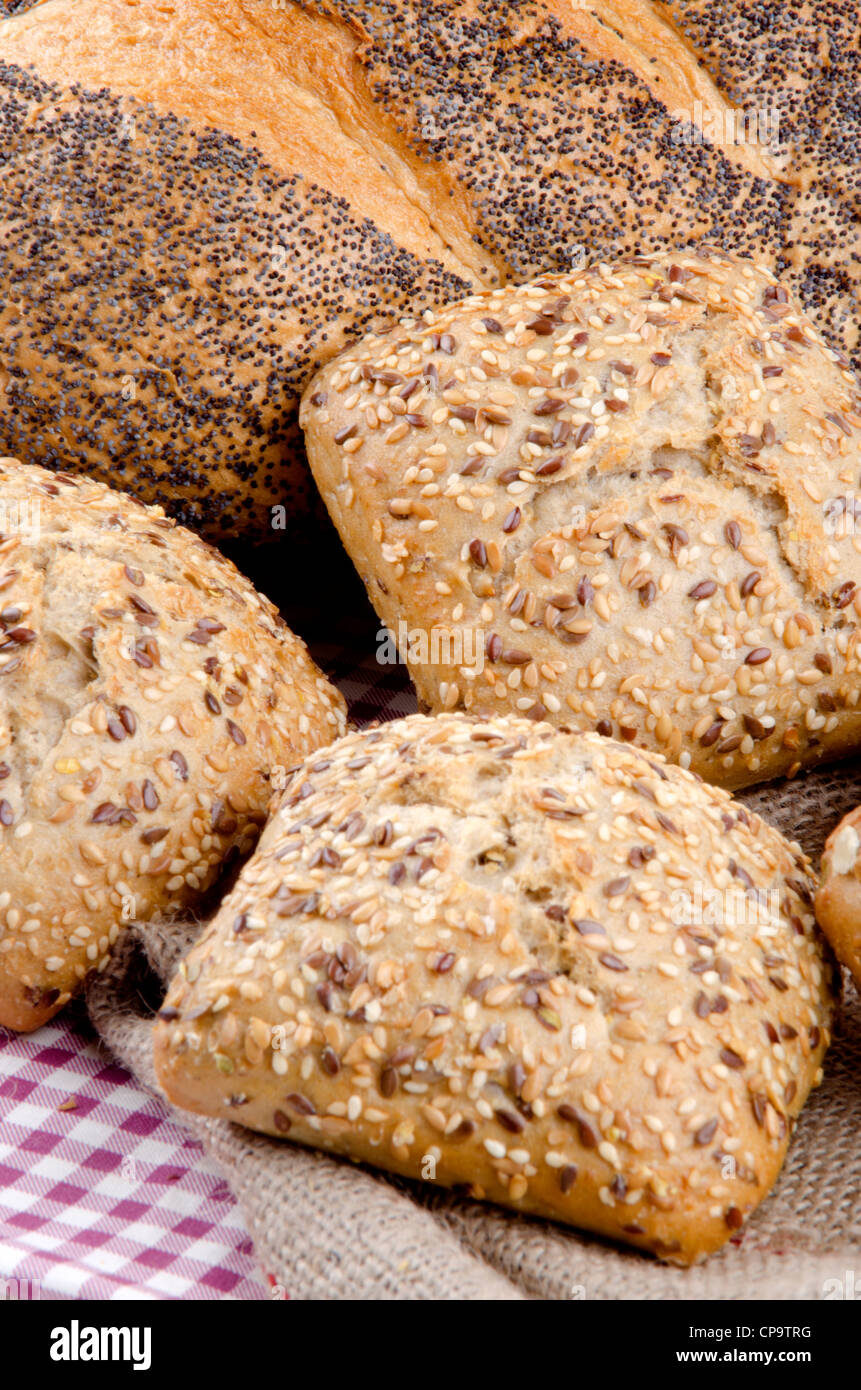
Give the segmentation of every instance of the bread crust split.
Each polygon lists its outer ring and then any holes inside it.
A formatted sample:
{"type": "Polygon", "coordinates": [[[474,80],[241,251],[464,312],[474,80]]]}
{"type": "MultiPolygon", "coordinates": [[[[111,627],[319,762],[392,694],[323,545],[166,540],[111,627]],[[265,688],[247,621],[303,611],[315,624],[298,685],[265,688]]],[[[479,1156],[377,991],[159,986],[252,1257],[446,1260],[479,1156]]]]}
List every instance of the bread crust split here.
{"type": "Polygon", "coordinates": [[[447,639],[408,645],[404,655],[424,707],[492,714],[505,711],[593,730],[656,749],[713,782],[734,788],[788,774],[845,753],[861,743],[859,640],[861,557],[855,489],[861,473],[861,395],[857,382],[766,268],[706,251],[634,257],[467,298],[358,343],[322,370],[308,387],[300,410],[310,462],[328,509],[382,619],[403,643],[403,632],[447,639]]]}
{"type": "Polygon", "coordinates": [[[36,1028],[59,1010],[92,971],[103,968],[111,946],[128,920],[195,910],[227,864],[250,851],[263,823],[278,773],[345,730],[345,704],[268,602],[226,559],[163,515],[97,483],[0,458],[0,1025],[24,1031],[36,1028]]]}
{"type": "Polygon", "coordinates": [[[169,988],[155,1028],[156,1073],[169,1099],[186,1108],[581,1227],[687,1265],[736,1235],[777,1177],[798,1111],[819,1077],[832,1023],[832,963],[813,920],[810,867],[799,850],[725,794],[657,758],[595,735],[564,734],[526,720],[417,715],[349,736],[297,768],[256,852],[169,988]]]}

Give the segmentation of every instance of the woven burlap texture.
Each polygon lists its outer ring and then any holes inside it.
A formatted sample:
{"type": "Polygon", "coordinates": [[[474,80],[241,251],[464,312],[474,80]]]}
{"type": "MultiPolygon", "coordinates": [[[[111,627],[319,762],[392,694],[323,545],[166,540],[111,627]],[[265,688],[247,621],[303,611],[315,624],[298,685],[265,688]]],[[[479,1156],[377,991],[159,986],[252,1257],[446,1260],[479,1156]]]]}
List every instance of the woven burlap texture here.
{"type": "MultiPolygon", "coordinates": [[[[679,1270],[576,1232],[405,1182],[250,1132],[227,1122],[173,1112],[221,1167],[243,1211],[262,1272],[292,1299],[524,1300],[529,1299],[769,1299],[792,1300],[835,1297],[861,1269],[861,1001],[847,977],[835,1044],[827,1056],[825,1080],[803,1111],[779,1183],[748,1224],[739,1240],[693,1270],[679,1270]]],[[[166,980],[200,928],[176,923],[135,927],[127,933],[109,969],[92,984],[88,998],[91,1017],[105,1044],[145,1087],[157,1092],[150,1053],[155,982],[166,980]]],[[[861,801],[861,761],[854,760],[791,782],[762,788],[739,798],[803,846],[817,863],[824,839],[843,814],[861,801]]]]}

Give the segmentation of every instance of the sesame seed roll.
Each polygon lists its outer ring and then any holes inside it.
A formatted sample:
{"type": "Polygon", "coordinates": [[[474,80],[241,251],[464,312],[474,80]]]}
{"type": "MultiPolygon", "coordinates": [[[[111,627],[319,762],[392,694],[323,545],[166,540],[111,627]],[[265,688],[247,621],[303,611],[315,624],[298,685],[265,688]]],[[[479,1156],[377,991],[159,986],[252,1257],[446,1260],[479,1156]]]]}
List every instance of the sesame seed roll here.
{"type": "Polygon", "coordinates": [[[599,732],[659,750],[715,783],[736,787],[783,775],[851,751],[861,743],[859,619],[861,612],[861,394],[856,379],[769,270],[729,256],[678,252],[622,260],[473,296],[361,342],[326,367],[306,390],[301,417],[318,486],[379,615],[400,639],[421,701],[427,708],[515,714],[599,732]]]}
{"type": "Polygon", "coordinates": [[[127,921],[195,909],[226,866],[251,849],[266,817],[274,775],[345,730],[344,703],[267,601],[217,552],[163,515],[93,481],[4,460],[0,460],[0,1025],[27,1031],[40,1025],[64,1005],[90,972],[104,967],[110,948],[127,921]]]}
{"type": "Polygon", "coordinates": [[[579,735],[508,716],[480,722],[459,714],[402,719],[340,740],[297,766],[255,854],[174,978],[155,1026],[158,1079],[172,1101],[196,1111],[591,1230],[683,1264],[699,1260],[738,1232],[779,1173],[796,1116],[820,1074],[832,1022],[832,964],[813,920],[810,866],[798,849],[723,792],[654,756],[593,734],[579,735]]]}

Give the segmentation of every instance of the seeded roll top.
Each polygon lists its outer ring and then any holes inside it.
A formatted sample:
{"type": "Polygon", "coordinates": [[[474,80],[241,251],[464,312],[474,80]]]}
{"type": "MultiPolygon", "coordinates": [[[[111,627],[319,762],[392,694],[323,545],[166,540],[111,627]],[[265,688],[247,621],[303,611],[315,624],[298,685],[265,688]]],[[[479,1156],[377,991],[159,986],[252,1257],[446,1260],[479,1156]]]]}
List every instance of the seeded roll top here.
{"type": "Polygon", "coordinates": [[[100,969],[125,922],[197,905],[226,862],[250,850],[267,813],[272,772],[344,732],[344,703],[273,608],[229,562],[153,508],[145,508],[99,484],[2,459],[0,466],[0,1025],[33,1029],[62,1007],[90,970],[100,969]]]}
{"type": "Polygon", "coordinates": [[[591,1229],[685,1264],[716,1248],[737,1231],[777,1176],[795,1117],[819,1071],[831,1024],[830,968],[814,925],[808,862],[775,831],[693,776],[600,736],[563,734],[524,720],[413,716],[340,741],[295,770],[257,851],[205,935],[181,966],[160,1012],[155,1045],[158,1076],[170,1099],[188,1108],[339,1153],[591,1229]]]}
{"type": "Polygon", "coordinates": [[[0,223],[0,272],[12,291],[0,316],[6,354],[0,368],[0,448],[62,468],[74,466],[135,491],[210,534],[268,534],[275,505],[278,525],[313,505],[295,420],[298,396],[316,368],[364,331],[477,288],[577,265],[580,259],[709,242],[752,255],[785,274],[834,347],[858,358],[858,260],[854,13],[845,1],[769,8],[753,22],[739,4],[652,6],[641,0],[499,4],[499,0],[339,0],[323,5],[257,0],[48,0],[0,22],[0,223]],[[758,126],[760,107],[780,117],[758,126]]]}
{"type": "Polygon", "coordinates": [[[475,296],[365,341],[322,370],[305,395],[302,416],[311,464],[325,501],[380,616],[399,637],[421,700],[431,709],[509,710],[654,746],[716,783],[738,786],[786,773],[855,747],[861,739],[858,618],[861,613],[861,568],[854,493],[861,479],[861,397],[857,383],[768,271],[731,258],[664,253],[475,296]]]}

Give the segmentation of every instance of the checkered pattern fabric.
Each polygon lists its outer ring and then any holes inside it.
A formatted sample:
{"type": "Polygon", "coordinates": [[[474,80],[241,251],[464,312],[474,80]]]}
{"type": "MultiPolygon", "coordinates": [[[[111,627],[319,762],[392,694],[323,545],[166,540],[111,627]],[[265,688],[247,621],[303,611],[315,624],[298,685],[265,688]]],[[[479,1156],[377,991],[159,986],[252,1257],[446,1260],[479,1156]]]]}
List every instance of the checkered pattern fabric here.
{"type": "MultiPolygon", "coordinates": [[[[146,1093],[100,1048],[81,1008],[72,1007],[34,1035],[17,1036],[0,1028],[0,1297],[92,1299],[264,1299],[272,1293],[255,1265],[253,1250],[229,1189],[197,1143],[172,1122],[160,1102],[146,1093]]],[[[374,654],[375,619],[369,614],[333,629],[335,640],[311,645],[316,661],[341,687],[357,725],[414,712],[415,700],[402,666],[377,664],[374,654]],[[371,654],[357,659],[357,649],[371,654]]]]}
{"type": "Polygon", "coordinates": [[[196,1144],[168,1119],[161,1104],[141,1091],[125,1071],[113,1063],[93,1038],[80,1011],[72,1010],[35,1034],[21,1037],[0,1030],[0,1278],[6,1298],[264,1298],[267,1293],[255,1266],[252,1249],[227,1186],[196,1144]]]}

